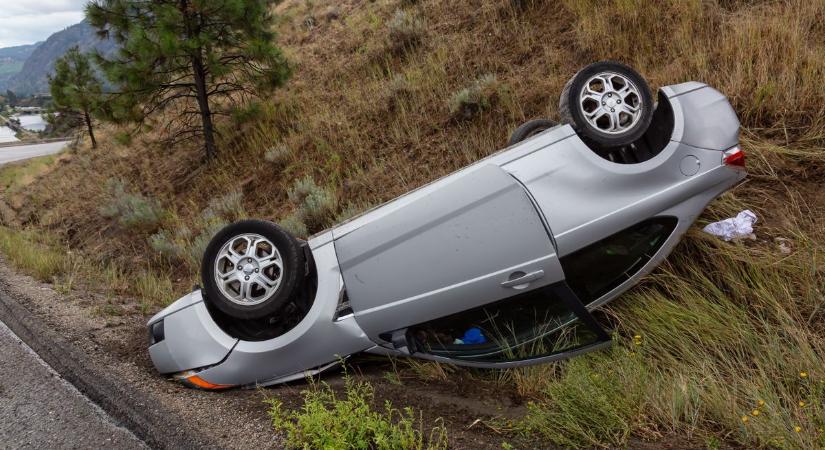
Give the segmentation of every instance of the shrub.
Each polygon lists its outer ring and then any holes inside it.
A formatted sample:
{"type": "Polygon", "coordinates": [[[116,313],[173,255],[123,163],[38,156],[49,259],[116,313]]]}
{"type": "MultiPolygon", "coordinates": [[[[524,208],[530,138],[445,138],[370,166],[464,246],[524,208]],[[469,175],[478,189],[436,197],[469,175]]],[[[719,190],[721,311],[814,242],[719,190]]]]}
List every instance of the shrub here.
{"type": "Polygon", "coordinates": [[[417,45],[422,41],[425,34],[425,30],[424,23],[418,15],[404,10],[397,10],[388,24],[388,46],[394,51],[405,51],[417,45]]]}
{"type": "Polygon", "coordinates": [[[280,168],[283,168],[289,161],[292,155],[292,153],[289,147],[282,143],[281,143],[266,150],[264,157],[266,161],[271,163],[280,168]]]}
{"type": "Polygon", "coordinates": [[[184,249],[181,259],[185,260],[193,271],[198,271],[206,248],[211,239],[223,228],[228,225],[228,221],[216,220],[205,225],[201,230],[184,249]]]}
{"type": "Polygon", "coordinates": [[[240,105],[232,109],[230,113],[231,118],[236,126],[241,126],[252,122],[262,115],[264,109],[261,103],[262,102],[254,101],[244,105],[240,105]]]}
{"type": "Polygon", "coordinates": [[[231,221],[237,220],[247,215],[243,205],[243,194],[238,191],[232,191],[223,196],[211,199],[208,205],[203,211],[201,215],[206,222],[210,221],[214,219],[225,219],[231,221]]]}
{"type": "Polygon", "coordinates": [[[171,233],[166,230],[160,230],[160,231],[152,235],[148,239],[148,244],[152,249],[163,257],[170,260],[177,259],[180,255],[180,247],[171,234],[171,233]]]}
{"type": "Polygon", "coordinates": [[[167,230],[162,230],[150,236],[148,240],[149,246],[164,258],[170,261],[177,261],[185,263],[193,272],[198,272],[203,254],[209,242],[216,233],[229,223],[221,218],[213,218],[201,225],[200,233],[194,235],[188,227],[181,227],[173,233],[167,230]]]}
{"type": "Polygon", "coordinates": [[[374,395],[372,386],[365,382],[357,382],[345,374],[345,394],[343,399],[339,399],[329,386],[312,384],[310,389],[303,391],[304,407],[297,411],[287,411],[278,399],[268,399],[273,426],[279,431],[286,433],[286,447],[293,448],[409,449],[447,449],[447,431],[440,419],[425,437],[423,418],[417,418],[412,408],[396,409],[387,401],[383,410],[374,410],[372,406],[374,395]]]}
{"type": "Polygon", "coordinates": [[[109,193],[109,199],[107,203],[100,207],[99,213],[106,218],[116,219],[119,224],[129,229],[148,231],[156,229],[166,215],[165,211],[157,201],[138,193],[129,193],[124,182],[118,179],[110,179],[107,183],[107,189],[109,193]]]}
{"type": "Polygon", "coordinates": [[[116,143],[123,146],[127,146],[131,144],[132,140],[132,136],[129,132],[121,131],[114,134],[113,138],[116,143]]]}
{"type": "Polygon", "coordinates": [[[294,236],[301,237],[308,237],[308,232],[307,227],[303,220],[295,214],[291,214],[278,223],[283,228],[288,232],[294,236]]]}
{"type": "Polygon", "coordinates": [[[474,81],[468,86],[455,93],[450,100],[449,105],[451,115],[456,119],[469,119],[480,113],[493,107],[500,99],[505,89],[504,84],[498,81],[496,75],[492,74],[487,74],[480,77],[474,81]]]}
{"type": "Polygon", "coordinates": [[[410,84],[406,77],[401,74],[394,74],[385,87],[385,94],[388,106],[391,109],[397,109],[402,103],[402,102],[410,97],[412,93],[410,84]]]}
{"type": "Polygon", "coordinates": [[[288,194],[289,200],[298,207],[295,212],[296,217],[305,224],[310,231],[314,231],[324,226],[329,220],[333,218],[336,207],[336,199],[334,193],[325,188],[319,187],[311,177],[307,177],[297,180],[288,194]]]}

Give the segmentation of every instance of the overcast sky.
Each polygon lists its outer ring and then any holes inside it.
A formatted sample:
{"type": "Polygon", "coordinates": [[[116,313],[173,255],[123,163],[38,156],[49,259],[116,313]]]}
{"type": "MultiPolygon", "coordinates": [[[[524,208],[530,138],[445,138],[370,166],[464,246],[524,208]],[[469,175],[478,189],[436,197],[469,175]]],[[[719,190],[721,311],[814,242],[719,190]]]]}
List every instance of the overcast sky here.
{"type": "Polygon", "coordinates": [[[0,0],[0,48],[25,44],[29,44],[44,40],[53,33],[79,22],[83,19],[83,9],[88,0],[0,0]]]}

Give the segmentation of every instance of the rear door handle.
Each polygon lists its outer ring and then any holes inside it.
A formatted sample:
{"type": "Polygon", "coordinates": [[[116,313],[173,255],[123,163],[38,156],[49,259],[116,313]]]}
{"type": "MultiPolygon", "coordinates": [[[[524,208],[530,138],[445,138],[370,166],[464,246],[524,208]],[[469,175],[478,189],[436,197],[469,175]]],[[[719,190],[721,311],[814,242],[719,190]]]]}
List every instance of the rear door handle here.
{"type": "MultiPolygon", "coordinates": [[[[509,287],[519,289],[526,287],[527,284],[541,278],[545,275],[543,270],[538,270],[533,272],[527,273],[505,281],[501,283],[501,287],[509,287]]],[[[509,276],[517,275],[520,272],[515,272],[509,276]]]]}

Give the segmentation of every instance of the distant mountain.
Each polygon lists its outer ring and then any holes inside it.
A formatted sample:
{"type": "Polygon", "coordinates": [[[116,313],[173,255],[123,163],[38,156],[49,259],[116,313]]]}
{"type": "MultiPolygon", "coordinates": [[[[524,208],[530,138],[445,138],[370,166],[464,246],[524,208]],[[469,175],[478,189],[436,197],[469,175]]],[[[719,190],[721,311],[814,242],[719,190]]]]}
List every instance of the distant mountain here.
{"type": "Polygon", "coordinates": [[[23,64],[21,69],[4,83],[0,80],[0,92],[10,89],[20,96],[48,92],[48,75],[52,73],[55,61],[62,56],[73,46],[78,46],[80,50],[86,52],[96,49],[107,55],[115,51],[116,45],[113,41],[104,39],[102,40],[96,35],[96,31],[86,20],[53,34],[45,41],[36,46],[23,64]]]}
{"type": "MultiPolygon", "coordinates": [[[[40,43],[2,48],[0,48],[0,87],[4,86],[7,81],[21,70],[26,60],[41,42],[40,43]]],[[[3,89],[0,93],[5,91],[3,89]]]]}

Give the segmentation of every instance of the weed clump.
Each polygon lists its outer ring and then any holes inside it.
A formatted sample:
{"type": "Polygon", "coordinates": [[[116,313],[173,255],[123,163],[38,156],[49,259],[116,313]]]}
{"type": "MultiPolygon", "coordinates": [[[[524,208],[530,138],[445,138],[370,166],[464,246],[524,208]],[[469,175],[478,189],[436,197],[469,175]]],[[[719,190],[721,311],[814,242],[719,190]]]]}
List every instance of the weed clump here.
{"type": "Polygon", "coordinates": [[[128,191],[124,182],[119,179],[110,179],[107,183],[107,189],[109,198],[107,203],[100,207],[99,212],[104,217],[117,220],[119,224],[128,229],[140,231],[151,231],[157,229],[166,215],[166,211],[162,207],[158,201],[138,193],[132,193],[128,191]]]}
{"type": "Polygon", "coordinates": [[[307,237],[309,233],[308,232],[307,227],[303,220],[299,216],[295,214],[291,214],[279,222],[279,225],[288,232],[294,236],[303,237],[307,237]]]}
{"type": "Polygon", "coordinates": [[[267,400],[271,406],[269,413],[275,429],[286,434],[287,448],[324,448],[381,449],[447,449],[447,430],[439,419],[429,432],[425,434],[423,419],[417,416],[412,408],[396,409],[388,401],[383,410],[375,410],[372,405],[374,396],[373,387],[368,382],[358,382],[345,375],[345,389],[344,398],[339,398],[327,384],[318,385],[313,383],[308,390],[303,391],[304,407],[294,411],[285,410],[281,401],[276,399],[267,400]]]}
{"type": "Polygon", "coordinates": [[[291,149],[286,145],[281,143],[266,150],[264,158],[267,162],[271,163],[279,168],[285,167],[291,158],[292,154],[291,149]]]}
{"type": "Polygon", "coordinates": [[[487,74],[480,77],[467,86],[455,93],[451,98],[449,104],[450,113],[454,119],[463,120],[470,119],[484,111],[491,109],[502,97],[506,89],[504,84],[500,82],[495,74],[487,74]]]}
{"type": "Polygon", "coordinates": [[[243,194],[238,191],[232,191],[223,196],[211,199],[208,205],[203,211],[201,215],[204,221],[208,222],[217,219],[225,219],[231,221],[237,220],[246,216],[245,210],[243,204],[243,194]]]}
{"type": "Polygon", "coordinates": [[[319,187],[311,176],[296,181],[293,187],[288,193],[288,197],[291,202],[297,206],[292,218],[287,218],[287,225],[295,229],[300,229],[299,222],[304,224],[306,229],[310,231],[316,231],[321,228],[334,218],[334,214],[337,206],[336,198],[334,192],[326,188],[319,187]]]}
{"type": "Polygon", "coordinates": [[[413,48],[421,43],[425,35],[425,28],[423,20],[417,14],[407,11],[401,10],[397,10],[387,25],[388,33],[388,45],[391,50],[395,52],[402,52],[413,48]]]}

